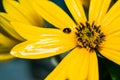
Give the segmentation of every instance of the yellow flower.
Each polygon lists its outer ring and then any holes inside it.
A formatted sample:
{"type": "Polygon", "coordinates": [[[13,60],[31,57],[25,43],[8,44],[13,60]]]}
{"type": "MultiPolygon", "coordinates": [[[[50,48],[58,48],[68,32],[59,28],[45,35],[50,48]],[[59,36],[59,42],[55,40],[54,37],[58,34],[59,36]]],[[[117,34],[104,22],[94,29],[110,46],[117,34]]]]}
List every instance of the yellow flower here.
{"type": "Polygon", "coordinates": [[[31,4],[30,0],[19,0],[19,2],[14,0],[3,0],[3,5],[6,12],[0,12],[0,40],[1,38],[0,43],[0,60],[7,60],[11,58],[13,58],[13,56],[11,56],[9,52],[10,52],[11,48],[17,44],[23,41],[25,41],[25,39],[24,39],[15,31],[13,27],[10,23],[10,21],[15,21],[27,24],[34,25],[41,27],[44,27],[44,23],[43,20],[39,14],[38,16],[38,14],[34,9],[31,4]]]}
{"type": "Polygon", "coordinates": [[[41,28],[25,24],[14,22],[11,23],[14,25],[16,31],[23,37],[28,41],[22,42],[24,43],[19,44],[12,49],[11,54],[17,57],[24,58],[30,58],[32,59],[43,58],[63,53],[66,51],[71,50],[71,51],[60,63],[56,68],[45,80],[97,80],[99,79],[98,68],[97,52],[98,52],[103,56],[116,63],[120,65],[120,36],[120,22],[119,24],[120,16],[120,10],[119,12],[120,4],[120,0],[117,1],[113,6],[109,8],[111,1],[112,0],[91,0],[90,3],[89,11],[88,15],[88,19],[86,18],[82,4],[80,0],[65,0],[65,2],[67,6],[74,18],[75,22],[59,7],[50,1],[41,1],[42,4],[39,4],[36,0],[36,4],[33,4],[37,12],[46,20],[50,23],[57,27],[55,28],[57,29],[45,28],[41,28]],[[31,33],[31,35],[28,34],[31,33]]]}

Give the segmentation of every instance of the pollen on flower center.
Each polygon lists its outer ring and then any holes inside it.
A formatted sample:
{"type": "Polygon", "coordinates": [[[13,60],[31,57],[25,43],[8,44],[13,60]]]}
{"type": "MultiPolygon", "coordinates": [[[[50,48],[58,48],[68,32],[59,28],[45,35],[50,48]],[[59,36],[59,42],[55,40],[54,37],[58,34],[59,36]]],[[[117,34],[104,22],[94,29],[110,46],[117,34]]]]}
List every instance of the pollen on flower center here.
{"type": "Polygon", "coordinates": [[[90,25],[87,21],[85,24],[81,23],[79,23],[81,24],[76,27],[77,32],[74,33],[77,35],[77,39],[78,43],[77,41],[79,47],[84,48],[85,48],[90,51],[93,51],[95,49],[100,49],[100,44],[105,40],[105,36],[103,32],[100,30],[100,26],[96,26],[94,23],[94,22],[90,25]]]}

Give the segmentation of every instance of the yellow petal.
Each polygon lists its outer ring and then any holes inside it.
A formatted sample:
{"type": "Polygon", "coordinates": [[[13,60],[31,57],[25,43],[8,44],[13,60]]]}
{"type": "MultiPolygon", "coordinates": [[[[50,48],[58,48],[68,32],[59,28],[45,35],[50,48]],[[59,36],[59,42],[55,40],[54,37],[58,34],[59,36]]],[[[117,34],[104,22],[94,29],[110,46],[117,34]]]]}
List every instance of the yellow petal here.
{"type": "Polygon", "coordinates": [[[31,4],[30,1],[27,1],[27,5],[23,5],[26,4],[26,0],[22,3],[18,3],[17,1],[11,0],[3,0],[3,4],[5,9],[9,16],[13,17],[15,20],[15,21],[19,21],[25,23],[34,25],[39,26],[43,26],[43,22],[42,18],[38,15],[34,9],[33,9],[31,4]],[[30,6],[32,7],[29,7],[30,6]]]}
{"type": "Polygon", "coordinates": [[[58,28],[63,29],[67,27],[73,29],[74,29],[75,25],[76,26],[72,19],[59,7],[57,5],[50,1],[42,1],[38,2],[38,0],[36,0],[36,3],[33,3],[34,7],[39,14],[46,20],[58,28]]]}
{"type": "Polygon", "coordinates": [[[100,22],[104,17],[110,5],[111,0],[91,0],[90,3],[89,16],[89,20],[91,24],[94,20],[96,23],[96,24],[100,25],[100,22]]]}
{"type": "Polygon", "coordinates": [[[117,22],[116,24],[109,24],[111,25],[106,27],[108,28],[105,29],[106,25],[102,30],[105,34],[107,36],[119,36],[120,34],[120,24],[117,24],[118,23],[120,22],[117,22]]]}
{"type": "Polygon", "coordinates": [[[82,23],[86,21],[87,21],[84,11],[82,4],[83,3],[79,0],[65,0],[65,2],[71,13],[78,24],[80,24],[81,21],[82,23]]]}
{"type": "Polygon", "coordinates": [[[120,51],[113,50],[104,48],[104,50],[103,48],[100,52],[103,56],[116,63],[120,65],[120,51]]]}
{"type": "Polygon", "coordinates": [[[11,38],[6,36],[7,35],[3,35],[1,32],[0,35],[0,54],[5,52],[9,52],[13,46],[14,46],[19,42],[12,39],[11,38]]]}
{"type": "Polygon", "coordinates": [[[72,32],[70,33],[64,33],[62,30],[50,28],[42,28],[34,26],[21,23],[17,22],[11,22],[11,23],[14,27],[15,30],[23,37],[28,40],[38,40],[42,37],[48,37],[49,39],[50,35],[52,37],[65,37],[63,36],[73,39],[75,38],[73,33],[72,32]]]}
{"type": "Polygon", "coordinates": [[[15,21],[16,19],[6,13],[2,12],[0,12],[0,16],[1,16],[8,20],[9,21],[15,21]]]}
{"type": "Polygon", "coordinates": [[[7,37],[1,33],[0,34],[0,46],[6,46],[11,47],[9,46],[13,46],[18,42],[16,42],[13,40],[7,37]]]}
{"type": "Polygon", "coordinates": [[[7,16],[5,14],[1,14],[0,12],[0,27],[2,27],[2,29],[3,29],[13,37],[16,39],[20,40],[21,41],[25,40],[15,31],[7,18],[6,19],[7,16]],[[5,17],[5,16],[6,16],[6,17],[5,17]]]}
{"type": "Polygon", "coordinates": [[[80,48],[76,49],[77,50],[73,51],[73,53],[71,52],[70,54],[74,54],[71,59],[72,60],[68,60],[70,61],[67,67],[68,68],[66,72],[70,80],[86,80],[87,78],[88,73],[89,61],[90,53],[85,49],[78,49],[80,48]]]}
{"type": "Polygon", "coordinates": [[[3,5],[5,9],[8,14],[9,15],[16,19],[18,21],[25,22],[23,23],[28,23],[29,25],[29,21],[27,19],[26,21],[26,16],[22,13],[26,13],[25,12],[19,9],[21,7],[18,8],[19,3],[13,0],[3,0],[3,5]]]}
{"type": "Polygon", "coordinates": [[[90,53],[90,58],[89,62],[90,60],[89,66],[88,79],[89,80],[99,80],[99,76],[98,67],[98,63],[97,56],[95,52],[91,52],[93,53],[90,53]]]}
{"type": "Polygon", "coordinates": [[[120,37],[110,36],[111,37],[106,37],[106,40],[104,41],[102,46],[101,47],[114,50],[120,51],[120,37]]]}
{"type": "Polygon", "coordinates": [[[2,61],[12,59],[15,57],[9,54],[11,53],[0,53],[0,61],[2,61]]]}
{"type": "MultiPolygon", "coordinates": [[[[102,28],[101,28],[104,33],[108,36],[110,36],[119,35],[120,33],[120,25],[119,20],[120,22],[120,16],[119,16],[115,18],[112,22],[105,26],[104,27],[104,23],[102,27],[101,25],[102,28]]],[[[107,22],[106,21],[106,23],[107,23],[107,22]]]]}
{"type": "Polygon", "coordinates": [[[89,54],[90,56],[89,52],[84,49],[76,48],[73,50],[71,50],[73,51],[69,53],[60,63],[55,69],[54,71],[53,69],[53,72],[49,74],[47,78],[44,80],[68,80],[66,79],[71,80],[86,80],[87,76],[89,61],[89,54]]]}
{"type": "Polygon", "coordinates": [[[120,30],[118,30],[120,29],[116,30],[114,28],[112,32],[112,28],[111,31],[109,31],[105,33],[107,37],[108,36],[112,36],[113,38],[113,36],[120,37],[120,30]],[[115,30],[115,31],[114,32],[114,30],[115,30]]]}
{"type": "Polygon", "coordinates": [[[30,0],[18,0],[21,6],[23,6],[27,9],[25,10],[30,10],[30,12],[34,9],[28,5],[31,5],[30,0]]]}
{"type": "Polygon", "coordinates": [[[76,46],[76,42],[71,38],[67,36],[57,36],[55,37],[51,36],[47,37],[49,36],[46,36],[42,37],[38,40],[34,41],[36,40],[32,41],[28,41],[21,43],[17,45],[11,50],[11,54],[17,57],[23,58],[36,59],[48,57],[60,54],[73,48],[76,46]]]}
{"type": "MultiPolygon", "coordinates": [[[[36,12],[32,5],[33,2],[36,2],[34,1],[32,1],[32,4],[30,0],[19,0],[20,4],[21,5],[17,6],[22,8],[21,9],[23,13],[23,14],[31,20],[32,25],[43,27],[44,26],[44,22],[40,15],[36,12]],[[31,6],[31,7],[30,8],[30,6],[31,6]],[[23,12],[23,10],[24,10],[24,11],[23,12]]],[[[19,8],[19,9],[20,9],[21,8],[19,8]]]]}
{"type": "MultiPolygon", "coordinates": [[[[105,16],[101,24],[103,27],[103,29],[108,29],[111,24],[111,23],[115,22],[113,21],[120,17],[120,10],[119,12],[120,4],[120,0],[118,0],[111,8],[105,16]]],[[[120,24],[120,23],[116,23],[119,24],[120,24]]]]}
{"type": "MultiPolygon", "coordinates": [[[[29,5],[30,1],[29,3],[30,0],[18,0],[22,6],[23,4],[24,7],[28,7],[26,8],[32,10],[30,6],[29,5]]],[[[35,1],[36,1],[37,0],[35,0],[35,1]]],[[[38,1],[39,1],[40,0],[38,0],[38,1]]]]}
{"type": "MultiPolygon", "coordinates": [[[[70,80],[69,79],[66,75],[66,71],[65,73],[66,70],[65,70],[68,66],[66,68],[65,64],[63,68],[63,65],[62,67],[58,65],[54,71],[53,69],[53,72],[49,74],[48,75],[45,80],[68,80],[66,79],[70,80]]],[[[67,64],[67,63],[66,62],[66,64],[67,64]]]]}

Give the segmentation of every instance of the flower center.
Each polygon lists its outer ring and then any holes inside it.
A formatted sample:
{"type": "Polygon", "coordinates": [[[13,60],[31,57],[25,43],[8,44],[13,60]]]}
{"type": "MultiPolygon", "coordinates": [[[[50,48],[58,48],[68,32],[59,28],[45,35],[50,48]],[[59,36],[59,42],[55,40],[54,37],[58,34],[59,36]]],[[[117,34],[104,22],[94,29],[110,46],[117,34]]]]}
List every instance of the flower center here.
{"type": "Polygon", "coordinates": [[[86,48],[87,50],[92,51],[95,49],[98,49],[96,50],[100,49],[100,44],[105,40],[105,36],[101,30],[100,31],[100,26],[96,26],[94,23],[94,22],[90,25],[87,21],[85,24],[81,23],[79,23],[81,24],[76,27],[77,32],[74,33],[77,35],[77,40],[78,46],[82,48],[86,48]]]}

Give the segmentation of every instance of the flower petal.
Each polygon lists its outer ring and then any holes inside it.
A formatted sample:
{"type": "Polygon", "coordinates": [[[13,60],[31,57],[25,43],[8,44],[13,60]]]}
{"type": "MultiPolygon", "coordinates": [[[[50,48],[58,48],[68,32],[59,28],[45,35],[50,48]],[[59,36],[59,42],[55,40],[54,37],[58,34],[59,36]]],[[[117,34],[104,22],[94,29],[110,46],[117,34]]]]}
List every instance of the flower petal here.
{"type": "MultiPolygon", "coordinates": [[[[111,25],[110,24],[114,22],[114,20],[118,19],[120,15],[120,10],[119,12],[120,6],[120,0],[118,0],[111,8],[106,15],[105,15],[103,20],[101,24],[103,27],[109,29],[107,28],[111,25]]],[[[116,23],[119,24],[120,24],[120,23],[116,23]]]]}
{"type": "MultiPolygon", "coordinates": [[[[3,29],[9,34],[16,39],[21,41],[25,40],[15,31],[7,18],[9,17],[5,15],[7,14],[1,13],[0,14],[0,27],[3,29]]],[[[2,32],[2,31],[1,30],[1,32],[2,32]]]]}
{"type": "Polygon", "coordinates": [[[56,27],[62,29],[66,28],[67,27],[73,29],[74,29],[75,25],[76,26],[72,19],[59,7],[57,5],[50,1],[42,1],[38,2],[38,0],[36,0],[36,1],[35,5],[33,2],[34,7],[39,14],[46,20],[52,24],[56,27]]]}
{"type": "Polygon", "coordinates": [[[120,51],[113,50],[104,48],[104,49],[101,50],[100,53],[107,58],[112,61],[120,65],[120,51]]]}
{"type": "Polygon", "coordinates": [[[19,3],[13,0],[3,0],[3,5],[7,13],[14,18],[19,21],[21,21],[25,23],[28,23],[29,24],[28,20],[26,20],[25,16],[23,14],[24,10],[23,12],[19,10],[21,9],[18,8],[19,3]],[[22,13],[22,14],[21,15],[21,13],[22,13]]]}
{"type": "Polygon", "coordinates": [[[81,21],[82,23],[86,21],[87,21],[84,11],[81,0],[65,0],[65,2],[71,13],[78,24],[80,24],[81,21]]]}
{"type": "MultiPolygon", "coordinates": [[[[27,5],[21,5],[23,4],[16,2],[18,1],[10,0],[3,0],[3,4],[5,9],[9,16],[13,17],[15,20],[15,21],[19,21],[25,23],[34,25],[39,26],[43,26],[43,22],[42,18],[38,15],[34,9],[32,8],[30,1],[27,1],[27,5]],[[29,7],[30,5],[31,7],[29,7]]],[[[24,3],[26,2],[25,0],[24,3]]]]}
{"type": "Polygon", "coordinates": [[[55,69],[56,70],[52,70],[54,71],[50,74],[48,76],[45,80],[68,80],[66,79],[71,80],[86,80],[87,76],[89,61],[89,54],[90,56],[89,52],[84,49],[76,48],[66,56],[55,69]]]}
{"type": "Polygon", "coordinates": [[[24,8],[25,11],[24,12],[25,16],[29,17],[29,19],[31,19],[33,25],[43,27],[44,25],[43,19],[41,17],[36,11],[33,7],[32,4],[34,2],[36,1],[32,1],[32,3],[31,2],[30,0],[19,0],[20,4],[21,8],[22,6],[22,11],[24,8]]]}
{"type": "Polygon", "coordinates": [[[106,40],[104,41],[102,46],[101,47],[114,50],[120,51],[120,37],[110,36],[111,37],[106,37],[106,40]]]}
{"type": "Polygon", "coordinates": [[[0,53],[0,61],[8,60],[13,58],[15,57],[9,54],[11,53],[0,53]]]}
{"type": "Polygon", "coordinates": [[[76,42],[71,40],[74,40],[69,37],[63,36],[50,37],[52,36],[47,37],[45,36],[43,37],[42,37],[38,40],[34,41],[36,40],[32,41],[28,41],[21,43],[17,45],[11,50],[11,54],[17,57],[23,58],[36,59],[48,57],[60,54],[73,48],[76,46],[76,42]]]}
{"type": "Polygon", "coordinates": [[[108,26],[109,25],[102,27],[104,28],[101,28],[103,32],[104,32],[106,36],[115,36],[116,35],[117,36],[118,35],[119,37],[120,33],[120,23],[119,25],[120,17],[119,20],[115,22],[113,22],[108,26]],[[106,27],[107,27],[107,28],[106,29],[106,27]]]}
{"type": "Polygon", "coordinates": [[[94,20],[96,23],[96,24],[100,25],[100,22],[104,17],[110,5],[111,0],[91,0],[90,3],[89,16],[89,20],[91,24],[94,20]]]}
{"type": "MultiPolygon", "coordinates": [[[[104,23],[103,26],[101,26],[102,31],[106,34],[105,35],[109,36],[120,35],[120,25],[119,20],[120,22],[120,16],[119,16],[115,18],[112,22],[105,26],[104,27],[104,23]]],[[[107,22],[106,21],[106,23],[107,23],[107,22]]]]}
{"type": "Polygon", "coordinates": [[[77,50],[72,53],[72,52],[69,54],[74,54],[74,56],[72,56],[71,60],[67,68],[69,69],[66,71],[68,75],[68,76],[70,79],[71,80],[86,80],[87,78],[88,73],[89,61],[90,53],[85,49],[78,49],[80,48],[76,49],[77,50]]]}
{"type": "Polygon", "coordinates": [[[95,52],[91,52],[93,53],[90,53],[90,58],[89,69],[88,76],[88,80],[99,80],[99,76],[98,67],[98,63],[97,56],[95,52]]]}
{"type": "Polygon", "coordinates": [[[30,25],[17,22],[11,22],[11,23],[14,27],[15,30],[24,38],[28,40],[38,40],[42,37],[49,37],[47,38],[52,37],[60,37],[61,38],[65,36],[66,37],[68,37],[68,40],[71,39],[69,40],[73,39],[71,40],[75,39],[74,35],[71,31],[71,33],[64,33],[62,30],[50,28],[42,28],[30,25]]]}
{"type": "Polygon", "coordinates": [[[0,12],[0,16],[3,17],[9,21],[12,20],[10,21],[15,21],[16,19],[6,13],[2,12],[0,12]]]}
{"type": "MultiPolygon", "coordinates": [[[[27,9],[31,9],[31,7],[29,7],[29,1],[27,0],[18,0],[21,4],[22,5],[25,7],[27,7],[27,9]]],[[[38,0],[38,1],[39,1],[40,0],[38,0]]]]}
{"type": "MultiPolygon", "coordinates": [[[[4,46],[4,47],[8,47],[9,48],[17,44],[19,42],[16,42],[12,39],[8,37],[7,37],[1,33],[0,34],[0,48],[4,46]]],[[[0,51],[2,51],[1,48],[0,51]]],[[[5,50],[6,50],[6,49],[5,48],[5,50]]]]}

